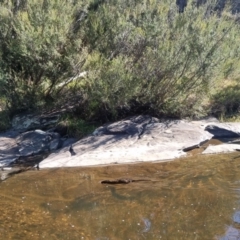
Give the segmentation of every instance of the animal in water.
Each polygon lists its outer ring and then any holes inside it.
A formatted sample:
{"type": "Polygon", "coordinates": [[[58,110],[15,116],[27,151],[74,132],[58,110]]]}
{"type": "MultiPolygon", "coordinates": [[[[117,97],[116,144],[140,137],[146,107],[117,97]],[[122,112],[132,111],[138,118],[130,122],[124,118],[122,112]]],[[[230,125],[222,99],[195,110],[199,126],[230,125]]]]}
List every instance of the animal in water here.
{"type": "Polygon", "coordinates": [[[156,182],[158,180],[153,181],[155,180],[147,179],[139,179],[123,178],[119,178],[121,179],[108,180],[104,180],[100,182],[103,184],[127,184],[133,182],[148,181],[152,182],[156,182]]]}

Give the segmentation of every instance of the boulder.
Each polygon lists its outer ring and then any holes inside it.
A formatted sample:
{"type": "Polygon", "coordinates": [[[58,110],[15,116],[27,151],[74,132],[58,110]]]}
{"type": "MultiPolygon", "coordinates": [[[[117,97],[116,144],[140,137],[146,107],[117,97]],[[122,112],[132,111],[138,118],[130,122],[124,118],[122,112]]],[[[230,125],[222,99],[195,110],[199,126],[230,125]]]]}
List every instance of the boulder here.
{"type": "Polygon", "coordinates": [[[235,138],[240,137],[240,123],[233,122],[235,123],[215,123],[207,124],[205,130],[212,134],[213,134],[214,138],[235,138]]]}
{"type": "Polygon", "coordinates": [[[14,137],[16,136],[11,134],[5,133],[4,134],[0,134],[0,167],[7,166],[11,163],[15,161],[19,158],[19,149],[14,137]]]}
{"type": "Polygon", "coordinates": [[[86,137],[77,142],[70,148],[64,148],[51,154],[39,164],[40,168],[61,167],[86,166],[104,164],[110,164],[136,162],[149,161],[162,161],[177,158],[186,155],[186,151],[199,146],[205,142],[212,138],[212,134],[204,130],[201,124],[196,124],[182,120],[166,120],[162,122],[155,118],[148,116],[138,116],[114,123],[106,125],[96,129],[91,136],[86,137]]]}
{"type": "Polygon", "coordinates": [[[45,152],[49,152],[57,149],[60,145],[60,137],[58,133],[53,133],[45,132],[41,130],[36,130],[32,131],[29,131],[25,133],[24,133],[17,137],[16,141],[19,147],[19,152],[20,156],[25,156],[23,157],[40,154],[45,152]]]}
{"type": "Polygon", "coordinates": [[[0,134],[0,167],[4,167],[8,166],[12,163],[17,161],[20,158],[37,155],[40,154],[58,149],[61,143],[59,133],[53,133],[45,132],[41,130],[36,130],[34,131],[30,131],[20,134],[16,135],[15,133],[11,132],[0,134]]]}

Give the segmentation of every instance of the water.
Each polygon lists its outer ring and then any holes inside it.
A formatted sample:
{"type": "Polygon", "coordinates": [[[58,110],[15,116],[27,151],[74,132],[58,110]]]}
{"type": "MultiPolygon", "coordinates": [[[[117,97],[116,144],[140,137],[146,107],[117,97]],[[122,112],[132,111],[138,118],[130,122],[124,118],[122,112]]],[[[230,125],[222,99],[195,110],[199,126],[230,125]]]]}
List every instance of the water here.
{"type": "Polygon", "coordinates": [[[224,240],[240,240],[240,157],[235,159],[240,153],[206,156],[195,156],[170,162],[107,166],[88,168],[75,168],[25,172],[8,179],[0,184],[0,239],[65,239],[111,240],[120,239],[142,240],[146,239],[181,240],[209,240],[213,239],[224,240]],[[106,179],[115,179],[124,177],[135,179],[149,179],[153,181],[142,181],[121,185],[104,185],[99,182],[106,179]]]}

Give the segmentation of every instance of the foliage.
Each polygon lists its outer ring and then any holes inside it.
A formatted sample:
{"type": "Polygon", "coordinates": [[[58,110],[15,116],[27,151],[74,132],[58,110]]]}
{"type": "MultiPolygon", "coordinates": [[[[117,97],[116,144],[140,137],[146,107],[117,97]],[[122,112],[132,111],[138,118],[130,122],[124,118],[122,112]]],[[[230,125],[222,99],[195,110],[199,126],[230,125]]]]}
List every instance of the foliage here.
{"type": "Polygon", "coordinates": [[[50,99],[53,95],[56,86],[63,80],[80,72],[84,61],[85,53],[86,52],[81,42],[81,31],[76,29],[76,23],[79,19],[75,19],[78,11],[84,7],[83,3],[75,1],[46,0],[36,1],[38,0],[28,1],[1,1],[0,14],[0,57],[1,89],[8,98],[10,108],[15,110],[36,107],[39,99],[44,97],[50,99]]]}
{"type": "Polygon", "coordinates": [[[0,110],[0,132],[2,132],[6,130],[11,126],[9,117],[9,113],[5,110],[1,111],[3,110],[0,110]]]}
{"type": "Polygon", "coordinates": [[[136,0],[132,1],[122,0],[108,0],[74,1],[51,0],[13,1],[1,0],[0,15],[0,93],[7,97],[9,108],[15,110],[35,108],[40,105],[54,103],[58,100],[66,101],[64,95],[81,95],[83,100],[82,115],[83,119],[92,119],[98,117],[107,120],[120,117],[120,112],[133,115],[135,106],[144,106],[144,113],[151,112],[158,116],[162,115],[178,117],[199,117],[209,113],[209,100],[213,94],[216,102],[219,91],[223,89],[222,81],[228,79],[239,80],[240,50],[239,42],[240,34],[238,20],[227,8],[221,10],[221,14],[214,12],[216,1],[210,1],[197,7],[195,0],[190,1],[182,14],[172,0],[136,0]],[[84,71],[88,72],[84,78],[75,77],[84,71]]]}
{"type": "Polygon", "coordinates": [[[129,105],[133,98],[143,104],[148,104],[154,109],[156,114],[161,114],[175,116],[200,116],[206,114],[205,108],[202,104],[211,92],[211,87],[217,84],[217,80],[227,77],[235,71],[237,62],[239,63],[240,50],[235,41],[240,37],[238,25],[224,11],[221,17],[214,13],[205,16],[210,6],[206,4],[198,8],[193,4],[189,3],[184,13],[179,14],[176,5],[170,1],[148,1],[108,1],[99,8],[97,13],[90,14],[88,20],[88,31],[93,34],[89,40],[90,44],[94,51],[92,55],[100,57],[91,59],[86,64],[89,71],[94,70],[90,78],[91,87],[89,93],[89,98],[108,109],[116,109],[121,106],[129,105]]]}
{"type": "Polygon", "coordinates": [[[90,124],[85,121],[84,120],[79,118],[78,116],[70,114],[65,114],[59,122],[57,128],[66,128],[66,135],[68,135],[70,137],[81,138],[90,134],[96,129],[96,126],[94,124],[90,124]]]}
{"type": "Polygon", "coordinates": [[[232,116],[240,113],[240,86],[234,85],[236,86],[230,86],[226,87],[221,91],[218,92],[214,95],[212,97],[211,111],[216,115],[221,118],[232,116]]]}

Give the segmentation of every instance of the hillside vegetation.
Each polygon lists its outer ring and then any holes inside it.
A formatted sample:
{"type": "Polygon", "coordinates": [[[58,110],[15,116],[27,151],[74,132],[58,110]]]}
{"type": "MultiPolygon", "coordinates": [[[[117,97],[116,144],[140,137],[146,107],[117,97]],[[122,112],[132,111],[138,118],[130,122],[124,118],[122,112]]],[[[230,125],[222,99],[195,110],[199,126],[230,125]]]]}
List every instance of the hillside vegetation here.
{"type": "Polygon", "coordinates": [[[75,110],[84,120],[92,120],[106,121],[137,113],[150,113],[156,116],[181,117],[199,117],[211,114],[221,115],[238,113],[240,100],[239,90],[240,66],[240,18],[233,14],[228,5],[220,12],[214,9],[216,2],[208,2],[197,7],[195,1],[190,1],[182,14],[174,1],[168,0],[84,0],[80,1],[72,0],[0,0],[0,107],[10,115],[25,111],[34,111],[56,106],[70,100],[74,97],[79,99],[78,106],[75,110]]]}

